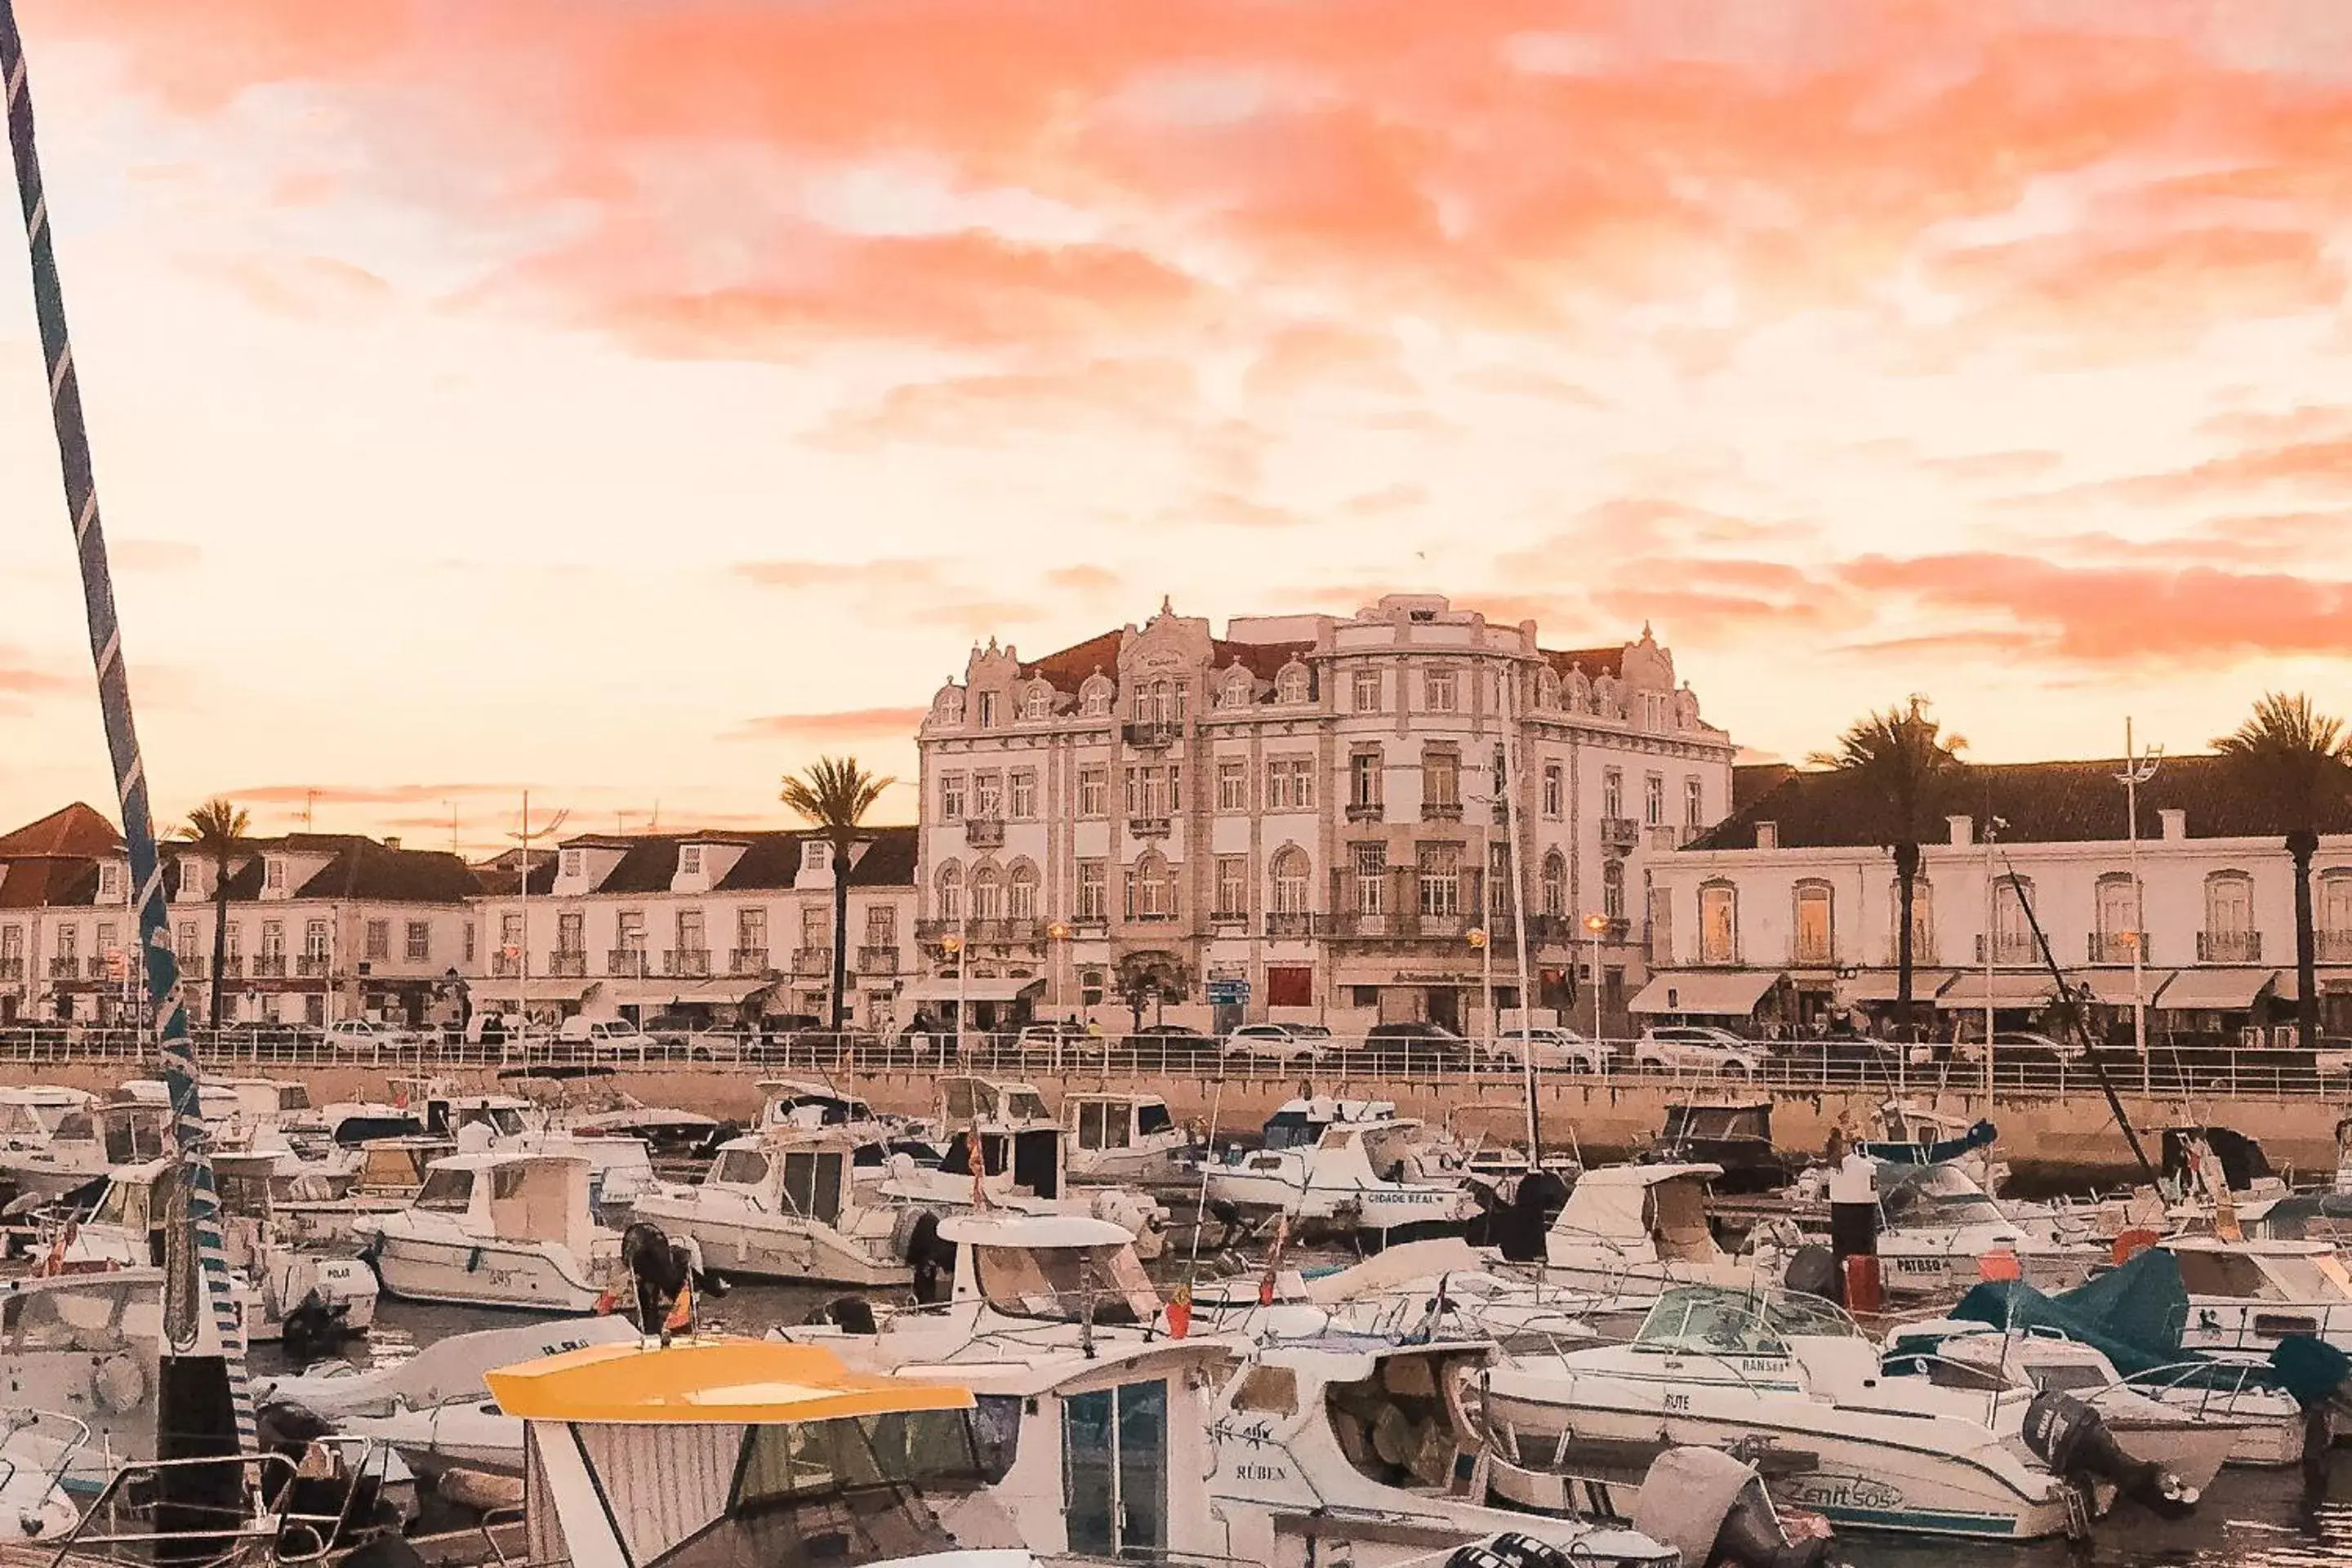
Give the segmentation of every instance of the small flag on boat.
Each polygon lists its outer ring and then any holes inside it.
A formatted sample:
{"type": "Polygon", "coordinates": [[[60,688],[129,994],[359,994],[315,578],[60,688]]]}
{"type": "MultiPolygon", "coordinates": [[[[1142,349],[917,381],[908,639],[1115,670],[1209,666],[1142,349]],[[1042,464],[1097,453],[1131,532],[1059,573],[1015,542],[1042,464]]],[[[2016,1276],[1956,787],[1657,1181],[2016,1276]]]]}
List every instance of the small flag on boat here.
{"type": "Polygon", "coordinates": [[[618,1310],[620,1303],[620,1295],[615,1288],[608,1287],[597,1297],[593,1309],[594,1315],[600,1316],[610,1315],[618,1310]]]}
{"type": "Polygon", "coordinates": [[[2012,1282],[2021,1279],[2021,1267],[2016,1253],[2006,1250],[1997,1250],[1979,1256],[1978,1261],[1980,1280],[1987,1282],[2012,1282]]]}
{"type": "Polygon", "coordinates": [[[693,1288],[690,1280],[682,1286],[675,1301],[662,1326],[664,1335],[690,1330],[693,1313],[693,1288]]]}

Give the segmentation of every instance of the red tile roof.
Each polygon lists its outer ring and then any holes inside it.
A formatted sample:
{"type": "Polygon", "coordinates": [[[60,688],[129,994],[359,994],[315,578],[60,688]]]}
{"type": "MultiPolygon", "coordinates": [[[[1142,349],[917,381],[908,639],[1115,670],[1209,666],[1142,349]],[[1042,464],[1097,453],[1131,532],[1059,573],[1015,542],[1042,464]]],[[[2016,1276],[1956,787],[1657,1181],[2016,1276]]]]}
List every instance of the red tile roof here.
{"type": "Polygon", "coordinates": [[[1043,675],[1057,690],[1074,693],[1097,668],[1115,680],[1125,634],[1124,629],[1114,629],[1024,665],[1024,675],[1031,679],[1043,675]]]}
{"type": "Polygon", "coordinates": [[[0,837],[0,860],[33,858],[100,858],[120,852],[124,843],[111,823],[87,804],[75,803],[0,837]]]}
{"type": "Polygon", "coordinates": [[[1580,666],[1588,679],[1595,679],[1605,673],[1614,678],[1622,676],[1623,646],[1607,647],[1565,650],[1558,649],[1538,649],[1539,653],[1563,677],[1580,666]]]}

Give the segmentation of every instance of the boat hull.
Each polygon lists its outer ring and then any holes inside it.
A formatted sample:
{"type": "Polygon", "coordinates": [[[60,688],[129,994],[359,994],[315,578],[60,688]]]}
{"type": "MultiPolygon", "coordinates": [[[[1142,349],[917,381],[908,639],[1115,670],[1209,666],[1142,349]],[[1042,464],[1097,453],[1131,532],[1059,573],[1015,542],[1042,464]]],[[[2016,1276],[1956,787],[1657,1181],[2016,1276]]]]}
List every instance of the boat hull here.
{"type": "Polygon", "coordinates": [[[654,1198],[639,1201],[637,1215],[676,1237],[693,1240],[706,1269],[731,1277],[869,1288],[904,1285],[911,1276],[908,1263],[893,1254],[887,1237],[866,1237],[845,1235],[826,1226],[769,1215],[712,1213],[706,1205],[654,1198]]]}
{"type": "Polygon", "coordinates": [[[384,1227],[373,1232],[362,1255],[374,1268],[383,1294],[405,1300],[533,1310],[562,1314],[584,1314],[595,1311],[605,1287],[565,1248],[557,1246],[522,1247],[489,1240],[441,1239],[384,1227]]]}

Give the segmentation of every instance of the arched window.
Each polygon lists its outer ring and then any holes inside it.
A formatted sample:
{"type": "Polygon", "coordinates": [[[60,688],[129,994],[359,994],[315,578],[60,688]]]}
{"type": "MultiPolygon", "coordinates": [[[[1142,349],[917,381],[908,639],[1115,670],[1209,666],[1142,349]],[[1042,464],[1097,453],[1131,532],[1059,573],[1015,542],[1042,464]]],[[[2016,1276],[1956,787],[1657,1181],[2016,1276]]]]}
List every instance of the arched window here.
{"type": "Polygon", "coordinates": [[[1169,863],[1156,852],[1150,852],[1129,869],[1127,884],[1127,917],[1131,921],[1168,921],[1176,918],[1174,879],[1169,863]]]}
{"type": "Polygon", "coordinates": [[[1087,679],[1081,688],[1080,707],[1082,714],[1088,717],[1104,717],[1111,713],[1116,693],[1115,684],[1107,678],[1097,673],[1087,679]]]}
{"type": "Polygon", "coordinates": [[[1703,884],[1699,890],[1699,963],[1730,965],[1738,962],[1737,889],[1728,882],[1714,881],[1703,884]]]}
{"type": "Polygon", "coordinates": [[[1833,913],[1833,893],[1830,884],[1821,881],[1801,881],[1794,889],[1794,916],[1791,962],[1800,966],[1821,967],[1834,963],[1833,913]]]}
{"type": "Polygon", "coordinates": [[[2012,965],[2032,964],[2039,962],[2038,946],[2027,911],[2034,898],[2032,879],[2007,873],[1996,882],[1995,963],[2012,965]]]}
{"type": "Polygon", "coordinates": [[[942,865],[936,875],[934,902],[937,918],[943,921],[961,921],[963,917],[963,877],[961,868],[956,861],[950,861],[942,865]]]}
{"type": "Polygon", "coordinates": [[[964,718],[964,694],[961,689],[951,687],[940,692],[934,704],[935,716],[942,725],[961,725],[964,718]]]}
{"type": "Polygon", "coordinates": [[[1294,662],[1286,666],[1277,673],[1275,685],[1276,701],[1287,705],[1302,704],[1309,700],[1309,674],[1305,665],[1294,662]]]}
{"type": "Polygon", "coordinates": [[[1272,911],[1280,914],[1302,914],[1307,911],[1309,862],[1306,852],[1296,845],[1286,845],[1276,852],[1270,863],[1272,889],[1272,911]]]}
{"type": "MultiPolygon", "coordinates": [[[[1913,928],[1913,959],[1915,966],[1934,963],[1937,960],[1934,885],[1923,875],[1914,879],[1913,928]]],[[[1888,879],[1886,963],[1891,966],[1899,962],[1900,879],[1888,879]]]]}
{"type": "Polygon", "coordinates": [[[1577,713],[1589,713],[1592,707],[1592,689],[1590,681],[1580,669],[1571,671],[1565,684],[1565,701],[1570,711],[1577,713]]]}
{"type": "Polygon", "coordinates": [[[2095,909],[2097,922],[2090,961],[2106,963],[2129,963],[2137,954],[2143,963],[2147,961],[2138,886],[2129,872],[2102,873],[2097,881],[2095,909]]]}
{"type": "Polygon", "coordinates": [[[1242,709],[1250,705],[1254,693],[1254,682],[1246,669],[1237,668],[1228,673],[1220,688],[1217,706],[1225,709],[1242,709]]]}
{"type": "Polygon", "coordinates": [[[1539,669],[1537,677],[1536,705],[1538,709],[1556,710],[1561,705],[1561,683],[1557,671],[1548,665],[1539,669]]]}
{"type": "Polygon", "coordinates": [[[1602,900],[1602,913],[1612,921],[1624,920],[1625,898],[1624,862],[1612,858],[1605,861],[1601,868],[1602,900]]]}
{"type": "Polygon", "coordinates": [[[971,919],[982,921],[1003,919],[1002,878],[996,866],[983,863],[972,871],[971,881],[971,919]]]}
{"type": "Polygon", "coordinates": [[[1025,719],[1042,719],[1050,717],[1054,692],[1050,683],[1041,679],[1031,683],[1024,693],[1022,713],[1025,719]]]}
{"type": "Polygon", "coordinates": [[[1562,918],[1566,911],[1567,889],[1567,869],[1564,857],[1555,849],[1546,855],[1541,867],[1539,884],[1541,912],[1548,917],[1562,918]]]}
{"type": "Polygon", "coordinates": [[[2252,882],[2250,875],[2241,870],[2226,869],[2210,873],[2206,879],[2204,928],[2199,938],[2199,961],[2211,963],[2253,963],[2262,959],[2260,936],[2254,926],[2252,908],[2252,882]]]}
{"type": "Polygon", "coordinates": [[[1038,899],[1039,880],[1037,869],[1033,863],[1023,861],[1013,866],[1008,881],[1007,917],[1016,921],[1031,921],[1038,918],[1038,899]]]}

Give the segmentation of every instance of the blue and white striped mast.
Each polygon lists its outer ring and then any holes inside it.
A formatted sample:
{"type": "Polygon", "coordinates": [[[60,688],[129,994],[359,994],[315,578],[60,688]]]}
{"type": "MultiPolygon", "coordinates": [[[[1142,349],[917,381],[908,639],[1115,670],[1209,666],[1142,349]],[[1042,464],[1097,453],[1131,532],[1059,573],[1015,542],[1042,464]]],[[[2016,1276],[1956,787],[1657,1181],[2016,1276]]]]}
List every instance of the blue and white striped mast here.
{"type": "Polygon", "coordinates": [[[255,1450],[254,1407],[245,1363],[242,1326],[225,1257],[217,1193],[199,1111],[199,1070],[183,1005],[146,776],[135,731],[121,637],[95,487],[92,460],[63,303],[47,202],[37,161],[26,59],[12,0],[0,0],[0,90],[27,237],[36,311],[102,710],[130,862],[145,994],[170,1099],[187,1228],[166,1251],[173,1274],[165,1279],[165,1368],[159,1397],[158,1458],[189,1457],[255,1450]],[[233,1430],[220,1416],[233,1411],[233,1430]]]}

